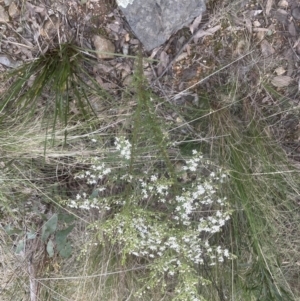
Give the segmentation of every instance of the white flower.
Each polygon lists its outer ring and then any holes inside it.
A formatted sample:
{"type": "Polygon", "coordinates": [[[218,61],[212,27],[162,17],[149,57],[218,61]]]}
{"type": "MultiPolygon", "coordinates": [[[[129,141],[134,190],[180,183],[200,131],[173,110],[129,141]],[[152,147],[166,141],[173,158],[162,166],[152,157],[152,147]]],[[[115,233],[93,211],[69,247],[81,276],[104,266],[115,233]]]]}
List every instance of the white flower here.
{"type": "Polygon", "coordinates": [[[156,179],[158,179],[156,175],[152,175],[150,178],[151,181],[154,182],[158,180],[156,179]]]}
{"type": "Polygon", "coordinates": [[[129,160],[131,155],[131,146],[130,142],[123,137],[120,138],[116,137],[115,140],[115,145],[117,150],[120,151],[120,155],[127,160],[129,160]]]}
{"type": "Polygon", "coordinates": [[[201,184],[197,186],[197,194],[200,195],[204,194],[205,193],[205,189],[201,184]]]}
{"type": "Polygon", "coordinates": [[[73,200],[72,199],[68,205],[69,207],[73,208],[77,208],[78,207],[77,203],[73,200]]]}
{"type": "Polygon", "coordinates": [[[228,249],[224,249],[223,255],[226,257],[229,257],[229,253],[228,249]]]}
{"type": "Polygon", "coordinates": [[[103,170],[103,174],[106,175],[110,173],[111,173],[111,169],[110,168],[106,168],[108,169],[103,170]]]}
{"type": "Polygon", "coordinates": [[[218,210],[216,213],[217,218],[218,217],[221,217],[222,215],[222,213],[218,210]]]}

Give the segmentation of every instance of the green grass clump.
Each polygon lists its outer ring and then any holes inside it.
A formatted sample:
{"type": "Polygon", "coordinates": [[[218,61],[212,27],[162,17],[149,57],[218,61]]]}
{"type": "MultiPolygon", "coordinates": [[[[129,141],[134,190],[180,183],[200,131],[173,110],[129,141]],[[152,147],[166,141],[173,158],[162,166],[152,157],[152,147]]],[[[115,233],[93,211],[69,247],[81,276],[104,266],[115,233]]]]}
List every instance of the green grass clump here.
{"type": "Polygon", "coordinates": [[[85,55],[83,50],[71,42],[59,45],[55,48],[49,50],[33,61],[22,65],[21,67],[6,74],[6,79],[10,85],[6,92],[1,96],[0,117],[1,122],[9,123],[13,123],[17,118],[19,122],[27,120],[31,121],[35,119],[37,114],[43,114],[44,123],[47,128],[49,123],[53,130],[59,122],[65,129],[70,119],[74,123],[78,120],[84,120],[96,115],[94,108],[89,100],[94,96],[97,96],[99,102],[107,103],[112,99],[111,95],[102,89],[90,74],[91,70],[91,60],[85,55]],[[77,109],[78,113],[74,113],[77,109]]]}
{"type": "Polygon", "coordinates": [[[262,119],[259,111],[247,103],[247,98],[240,101],[237,94],[233,99],[232,105],[228,106],[228,102],[223,104],[217,100],[224,97],[224,91],[216,88],[210,98],[211,108],[208,112],[199,113],[195,126],[206,131],[206,138],[210,140],[210,148],[205,143],[201,146],[208,151],[229,171],[230,179],[228,186],[224,191],[234,211],[224,233],[217,238],[224,240],[232,252],[237,258],[227,270],[221,267],[217,272],[209,272],[212,278],[217,277],[216,285],[218,289],[212,300],[221,300],[228,294],[237,300],[294,300],[299,293],[299,288],[295,288],[295,268],[287,267],[295,258],[295,250],[297,243],[294,235],[299,231],[298,223],[299,219],[296,213],[299,178],[297,169],[287,157],[277,140],[269,134],[272,124],[267,124],[266,121],[273,121],[265,115],[262,119]]]}

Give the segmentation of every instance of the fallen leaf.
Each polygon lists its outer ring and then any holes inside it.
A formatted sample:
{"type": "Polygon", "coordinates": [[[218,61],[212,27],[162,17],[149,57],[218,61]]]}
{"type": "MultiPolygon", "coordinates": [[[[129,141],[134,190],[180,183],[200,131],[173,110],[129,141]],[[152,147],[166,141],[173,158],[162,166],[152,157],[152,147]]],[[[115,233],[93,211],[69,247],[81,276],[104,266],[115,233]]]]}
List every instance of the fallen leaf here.
{"type": "Polygon", "coordinates": [[[118,63],[115,66],[116,69],[119,70],[125,70],[127,74],[131,73],[132,71],[132,69],[128,63],[128,62],[123,61],[118,63]]]}
{"type": "Polygon", "coordinates": [[[118,87],[115,83],[111,82],[107,83],[103,83],[102,86],[103,88],[109,91],[111,91],[113,89],[119,88],[118,87]]]}
{"type": "Polygon", "coordinates": [[[21,52],[27,56],[27,58],[32,59],[33,57],[33,56],[32,52],[25,47],[20,46],[20,48],[21,52]]]}
{"type": "Polygon", "coordinates": [[[28,80],[27,83],[28,87],[30,87],[30,89],[33,85],[36,78],[36,75],[31,75],[28,80]]]}
{"type": "Polygon", "coordinates": [[[265,37],[265,33],[269,30],[268,29],[260,28],[254,28],[253,31],[256,32],[256,39],[257,37],[258,41],[262,41],[265,37]]]}
{"type": "Polygon", "coordinates": [[[169,55],[164,51],[162,51],[160,55],[160,63],[158,64],[157,71],[157,75],[160,76],[165,68],[166,68],[169,62],[169,55]]]}
{"type": "Polygon", "coordinates": [[[160,55],[160,62],[164,68],[167,67],[167,66],[169,62],[169,55],[164,51],[162,51],[160,55]]]}
{"type": "Polygon", "coordinates": [[[217,26],[210,28],[209,27],[206,31],[211,34],[213,34],[221,28],[221,25],[217,25],[217,26]]]}
{"type": "Polygon", "coordinates": [[[246,40],[240,40],[238,43],[236,48],[234,52],[234,55],[242,55],[245,51],[247,45],[245,41],[246,40]]]}
{"type": "Polygon", "coordinates": [[[293,80],[290,76],[278,75],[280,76],[276,76],[272,79],[271,83],[276,87],[281,88],[288,86],[293,80]]]}
{"type": "Polygon", "coordinates": [[[37,6],[33,5],[27,1],[26,0],[25,7],[24,18],[30,18],[30,19],[35,17],[36,13],[38,13],[42,15],[43,17],[47,15],[46,14],[48,15],[48,12],[46,8],[46,7],[41,6],[37,6]]]}
{"type": "Polygon", "coordinates": [[[253,28],[253,31],[256,32],[268,32],[271,31],[267,28],[253,28]]]}
{"type": "Polygon", "coordinates": [[[191,56],[191,48],[189,44],[187,44],[185,48],[185,49],[189,56],[190,54],[191,56]]]}
{"type": "Polygon", "coordinates": [[[295,43],[294,42],[293,48],[296,48],[300,43],[300,36],[295,43]]]}
{"type": "Polygon", "coordinates": [[[97,57],[100,59],[109,59],[114,58],[113,52],[114,53],[115,51],[115,47],[113,43],[109,40],[103,37],[96,35],[94,35],[92,39],[95,47],[97,57]]]}
{"type": "Polygon", "coordinates": [[[120,24],[116,23],[110,23],[112,24],[108,24],[107,27],[108,28],[112,31],[117,32],[115,33],[119,33],[120,29],[120,24]]]}
{"type": "Polygon", "coordinates": [[[102,72],[107,73],[111,73],[114,68],[114,67],[111,66],[107,64],[103,63],[98,63],[94,65],[93,70],[94,72],[98,72],[97,71],[104,73],[102,72]]]}
{"type": "Polygon", "coordinates": [[[287,71],[281,66],[277,68],[273,71],[278,75],[282,75],[287,71]]]}
{"type": "Polygon", "coordinates": [[[267,0],[266,9],[266,15],[268,16],[270,13],[273,3],[274,0],[267,0]]]}
{"type": "Polygon", "coordinates": [[[285,0],[281,0],[280,2],[279,0],[278,6],[283,8],[287,8],[289,5],[289,3],[285,0]]]}
{"type": "Polygon", "coordinates": [[[202,14],[200,15],[196,18],[195,19],[189,27],[192,34],[193,34],[198,27],[201,22],[202,18],[202,14]]]}
{"type": "Polygon", "coordinates": [[[124,86],[128,86],[132,85],[133,81],[133,76],[129,74],[130,75],[128,75],[124,78],[123,83],[124,86]]]}
{"type": "Polygon", "coordinates": [[[49,19],[45,21],[45,22],[42,28],[40,28],[40,34],[43,36],[49,38],[47,39],[52,39],[55,34],[57,34],[57,32],[59,28],[60,23],[59,19],[56,15],[52,14],[54,15],[49,16],[49,19]]]}
{"type": "Polygon", "coordinates": [[[270,98],[271,97],[267,96],[263,98],[262,101],[263,104],[270,104],[271,103],[270,98]]]}
{"type": "Polygon", "coordinates": [[[122,52],[124,55],[128,55],[129,51],[129,44],[128,43],[124,43],[122,46],[122,52]]]}
{"type": "Polygon", "coordinates": [[[13,2],[9,5],[8,11],[11,18],[16,18],[14,17],[18,16],[19,12],[17,5],[13,2]]]}
{"type": "Polygon", "coordinates": [[[295,7],[292,11],[292,15],[296,20],[300,20],[300,7],[295,7]]]}
{"type": "Polygon", "coordinates": [[[188,56],[188,53],[186,52],[184,52],[180,54],[175,60],[176,62],[180,61],[184,59],[188,56]]]}
{"type": "Polygon", "coordinates": [[[261,50],[263,57],[268,57],[273,54],[275,53],[275,51],[273,47],[271,45],[267,40],[262,40],[261,45],[261,50]]]}
{"type": "Polygon", "coordinates": [[[244,22],[246,29],[250,32],[248,33],[252,34],[252,23],[250,19],[251,18],[246,18],[245,16],[244,21],[244,22]]]}
{"type": "Polygon", "coordinates": [[[130,44],[135,45],[137,45],[141,42],[137,39],[130,39],[130,44]]]}
{"type": "Polygon", "coordinates": [[[255,20],[253,23],[253,26],[256,27],[256,28],[261,26],[261,23],[259,21],[255,20]]]}
{"type": "Polygon", "coordinates": [[[216,26],[211,28],[210,28],[204,31],[205,30],[199,29],[196,33],[194,37],[194,41],[197,42],[199,38],[209,35],[212,35],[222,27],[219,25],[216,26]]]}
{"type": "Polygon", "coordinates": [[[252,10],[249,12],[249,16],[250,18],[255,17],[263,12],[262,10],[252,10]]]}
{"type": "Polygon", "coordinates": [[[1,5],[0,8],[0,23],[5,23],[9,22],[9,17],[5,10],[1,5]]]}
{"type": "Polygon", "coordinates": [[[274,18],[280,22],[284,25],[287,25],[288,23],[288,12],[282,9],[277,9],[277,10],[274,14],[274,18]]]}
{"type": "Polygon", "coordinates": [[[293,36],[297,36],[297,32],[295,27],[294,22],[290,22],[288,28],[288,30],[292,37],[293,36]]]}

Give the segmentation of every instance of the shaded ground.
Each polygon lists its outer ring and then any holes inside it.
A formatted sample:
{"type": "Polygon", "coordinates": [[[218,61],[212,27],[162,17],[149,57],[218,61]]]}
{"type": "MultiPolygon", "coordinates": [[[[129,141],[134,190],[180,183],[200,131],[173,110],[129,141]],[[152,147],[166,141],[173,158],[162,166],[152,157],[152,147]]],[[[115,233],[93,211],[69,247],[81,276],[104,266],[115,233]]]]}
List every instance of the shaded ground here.
{"type": "MultiPolygon", "coordinates": [[[[178,105],[189,103],[193,105],[202,105],[197,94],[236,85],[244,85],[246,89],[239,89],[237,97],[241,97],[247,102],[263,111],[273,112],[272,124],[277,123],[273,131],[295,158],[299,158],[299,120],[298,116],[299,82],[299,74],[298,69],[300,49],[299,26],[299,9],[296,1],[279,1],[278,3],[268,0],[255,4],[251,1],[239,1],[227,4],[222,1],[208,1],[207,12],[200,21],[194,22],[189,28],[183,29],[176,34],[163,46],[143,56],[158,59],[160,63],[145,63],[145,73],[151,85],[159,94],[178,105]],[[191,31],[195,35],[191,39],[191,31]]],[[[13,68],[33,59],[56,45],[74,39],[77,44],[90,49],[94,47],[92,40],[93,35],[101,35],[113,42],[117,53],[136,55],[138,50],[138,40],[134,37],[113,1],[76,1],[20,2],[4,1],[0,4],[1,36],[1,72],[13,68]]],[[[98,82],[112,93],[115,88],[116,92],[130,84],[133,67],[133,60],[120,57],[114,59],[97,61],[95,56],[94,74],[98,82]]],[[[219,93],[220,98],[224,97],[219,93]]]]}

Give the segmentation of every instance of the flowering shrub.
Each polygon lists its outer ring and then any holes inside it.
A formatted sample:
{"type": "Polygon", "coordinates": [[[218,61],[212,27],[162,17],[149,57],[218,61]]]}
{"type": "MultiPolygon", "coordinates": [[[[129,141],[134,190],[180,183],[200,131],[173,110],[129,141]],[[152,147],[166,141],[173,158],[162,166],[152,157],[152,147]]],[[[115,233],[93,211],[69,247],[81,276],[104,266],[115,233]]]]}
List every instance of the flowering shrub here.
{"type": "MultiPolygon", "coordinates": [[[[149,175],[150,164],[145,163],[141,164],[148,172],[138,176],[128,175],[126,162],[131,158],[131,144],[124,138],[117,138],[115,145],[117,154],[120,159],[117,166],[108,167],[98,158],[94,158],[90,170],[80,173],[78,177],[85,180],[93,189],[93,193],[89,196],[84,192],[77,195],[76,199],[68,201],[68,206],[72,208],[88,209],[95,208],[107,214],[105,219],[94,225],[97,230],[100,243],[116,245],[122,253],[123,263],[130,255],[139,260],[145,260],[149,262],[149,278],[145,287],[153,288],[159,286],[166,288],[169,280],[176,283],[174,290],[177,300],[201,300],[197,292],[197,286],[209,284],[208,280],[201,277],[197,274],[197,266],[204,264],[212,266],[232,257],[228,250],[218,245],[211,245],[210,241],[213,235],[221,231],[226,222],[230,217],[231,212],[225,197],[221,197],[219,192],[222,185],[227,179],[226,173],[221,169],[214,167],[212,163],[195,150],[191,158],[186,160],[177,175],[179,178],[173,179],[166,170],[149,175]],[[94,192],[101,193],[105,192],[106,188],[103,184],[102,178],[111,179],[104,183],[121,182],[122,189],[116,194],[107,193],[99,197],[94,192]],[[185,181],[180,177],[185,174],[185,181]]],[[[142,291],[137,294],[143,295],[147,291],[142,291]]]]}

